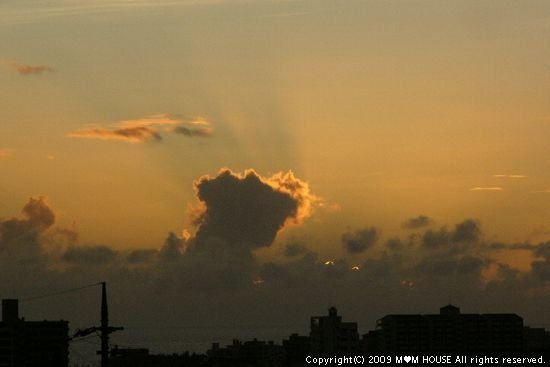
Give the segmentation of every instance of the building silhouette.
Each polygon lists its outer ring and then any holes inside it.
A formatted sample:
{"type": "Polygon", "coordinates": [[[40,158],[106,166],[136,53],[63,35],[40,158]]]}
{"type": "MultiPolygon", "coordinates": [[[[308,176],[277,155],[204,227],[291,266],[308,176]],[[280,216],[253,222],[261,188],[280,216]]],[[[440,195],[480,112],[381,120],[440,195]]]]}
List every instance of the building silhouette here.
{"type": "Polygon", "coordinates": [[[195,367],[210,366],[205,355],[189,354],[188,352],[181,354],[169,354],[165,355],[161,354],[150,354],[149,350],[145,348],[120,348],[116,346],[110,350],[109,367],[195,367]]]}
{"type": "Polygon", "coordinates": [[[18,299],[3,299],[2,304],[2,322],[0,322],[0,367],[67,367],[69,360],[68,346],[69,340],[68,334],[69,332],[68,321],[27,321],[23,318],[19,318],[18,299]]]}
{"type": "Polygon", "coordinates": [[[234,339],[232,343],[223,347],[214,342],[206,354],[191,354],[187,353],[166,355],[150,354],[147,348],[123,348],[115,347],[110,350],[109,367],[295,367],[304,365],[307,356],[350,356],[363,354],[394,355],[436,354],[477,355],[514,355],[525,356],[534,354],[547,356],[550,349],[550,333],[542,328],[531,328],[523,325],[523,319],[515,314],[463,314],[458,307],[450,305],[440,308],[440,313],[423,315],[417,314],[386,315],[377,322],[377,328],[368,332],[359,340],[357,322],[343,322],[335,307],[330,307],[328,315],[311,317],[309,336],[292,334],[280,344],[258,340],[242,341],[234,339]]]}
{"type": "Polygon", "coordinates": [[[305,359],[310,352],[310,338],[307,336],[302,336],[295,333],[289,336],[288,339],[284,339],[282,343],[285,354],[285,366],[303,366],[305,359]]]}
{"type": "Polygon", "coordinates": [[[368,353],[477,353],[487,352],[506,353],[515,353],[541,351],[548,351],[548,333],[543,329],[535,329],[524,327],[522,318],[516,314],[463,314],[458,307],[450,305],[440,308],[440,314],[421,315],[417,314],[401,314],[387,315],[377,321],[377,328],[364,335],[362,342],[363,350],[368,353]]]}
{"type": "Polygon", "coordinates": [[[210,366],[215,367],[282,367],[284,364],[285,353],[283,347],[271,341],[268,342],[256,340],[242,342],[236,339],[230,345],[221,349],[218,343],[213,343],[212,349],[207,352],[209,359],[210,366]]]}
{"type": "Polygon", "coordinates": [[[310,328],[310,352],[314,355],[320,355],[351,354],[359,351],[359,336],[356,322],[342,322],[341,316],[338,316],[336,307],[330,307],[328,316],[319,316],[311,317],[310,328]]]}

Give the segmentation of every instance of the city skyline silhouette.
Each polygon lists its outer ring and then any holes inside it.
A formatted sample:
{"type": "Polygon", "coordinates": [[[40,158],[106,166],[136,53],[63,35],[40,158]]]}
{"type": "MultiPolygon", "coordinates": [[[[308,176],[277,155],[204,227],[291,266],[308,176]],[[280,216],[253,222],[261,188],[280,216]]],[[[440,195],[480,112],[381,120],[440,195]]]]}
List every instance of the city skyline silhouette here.
{"type": "Polygon", "coordinates": [[[464,314],[454,304],[441,307],[438,314],[409,314],[385,315],[377,321],[376,328],[363,333],[359,331],[357,322],[344,321],[335,306],[329,307],[327,315],[310,317],[310,327],[308,335],[293,333],[279,343],[272,340],[264,341],[256,339],[245,341],[234,339],[231,344],[223,346],[218,342],[212,342],[211,347],[204,353],[191,353],[184,351],[162,354],[151,353],[147,346],[121,346],[109,342],[109,335],[115,331],[123,331],[124,327],[111,327],[109,323],[106,283],[102,281],[101,311],[101,326],[88,328],[69,332],[69,322],[65,320],[55,321],[28,321],[19,316],[18,299],[2,299],[2,320],[0,324],[0,365],[5,367],[64,366],[100,365],[104,367],[191,366],[299,366],[310,363],[313,358],[381,358],[402,361],[405,355],[414,358],[458,358],[460,362],[453,365],[464,365],[462,359],[479,358],[495,363],[496,358],[533,358],[546,360],[550,355],[550,331],[524,325],[522,318],[515,314],[464,314]],[[70,351],[75,344],[82,341],[91,341],[90,336],[99,339],[98,361],[76,362],[70,351]]]}
{"type": "MultiPolygon", "coordinates": [[[[550,168],[550,130],[549,77],[550,2],[543,0],[497,1],[383,0],[1,0],[0,11],[0,300],[18,300],[19,315],[32,322],[67,321],[69,337],[80,336],[68,345],[71,363],[98,362],[101,345],[118,346],[115,353],[155,356],[157,364],[176,363],[169,354],[189,352],[188,363],[208,361],[212,343],[219,343],[220,360],[244,353],[299,356],[311,333],[311,316],[326,317],[331,306],[348,326],[339,337],[361,343],[364,333],[381,348],[390,348],[389,334],[376,333],[377,322],[390,315],[425,315],[403,319],[419,327],[415,349],[437,344],[428,335],[462,345],[468,330],[440,333],[438,308],[449,304],[460,307],[459,323],[491,330],[495,318],[469,315],[518,314],[531,329],[529,339],[550,328],[550,168]],[[108,307],[101,305],[102,284],[108,285],[108,307]]],[[[385,319],[406,330],[399,317],[385,319]]]]}

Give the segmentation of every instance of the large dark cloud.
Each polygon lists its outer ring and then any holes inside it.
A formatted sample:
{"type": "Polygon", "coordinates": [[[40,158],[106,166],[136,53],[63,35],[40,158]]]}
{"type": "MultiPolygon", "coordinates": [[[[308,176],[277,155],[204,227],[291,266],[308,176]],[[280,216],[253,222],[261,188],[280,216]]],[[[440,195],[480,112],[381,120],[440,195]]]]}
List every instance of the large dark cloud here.
{"type": "Polygon", "coordinates": [[[289,221],[298,221],[307,216],[312,197],[309,193],[307,184],[297,178],[291,173],[263,178],[251,169],[239,175],[225,168],[215,177],[205,176],[195,183],[197,195],[203,206],[203,211],[197,216],[196,221],[198,228],[195,240],[197,247],[212,238],[222,239],[228,246],[251,249],[270,246],[279,230],[289,221]]]}
{"type": "Polygon", "coordinates": [[[346,251],[352,254],[357,254],[362,253],[374,245],[377,241],[379,237],[379,232],[376,228],[372,227],[368,227],[363,229],[362,229],[351,232],[347,232],[342,235],[341,239],[344,247],[346,251]]]}

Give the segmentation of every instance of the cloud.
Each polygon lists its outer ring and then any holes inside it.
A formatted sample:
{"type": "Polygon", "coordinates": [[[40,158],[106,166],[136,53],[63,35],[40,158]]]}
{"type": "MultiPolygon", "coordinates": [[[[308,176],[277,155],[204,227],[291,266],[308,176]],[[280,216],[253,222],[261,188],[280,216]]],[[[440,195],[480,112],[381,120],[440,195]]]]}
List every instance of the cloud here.
{"type": "Polygon", "coordinates": [[[471,188],[470,191],[501,191],[505,190],[501,187],[473,187],[475,188],[471,188]]]}
{"type": "Polygon", "coordinates": [[[309,192],[309,187],[307,183],[295,177],[292,172],[280,173],[268,178],[260,176],[253,170],[247,170],[242,173],[235,173],[228,169],[222,169],[216,177],[204,176],[194,183],[197,196],[201,203],[201,210],[194,221],[198,227],[196,237],[197,245],[201,245],[213,237],[225,242],[229,247],[251,249],[270,246],[278,232],[288,223],[299,223],[311,214],[311,204],[317,198],[309,192]]]}
{"type": "Polygon", "coordinates": [[[54,72],[55,70],[49,66],[45,65],[33,65],[20,63],[13,61],[4,61],[0,63],[14,70],[21,75],[38,75],[49,72],[54,72]]]}
{"type": "Polygon", "coordinates": [[[161,131],[167,131],[191,137],[210,137],[213,133],[213,129],[208,121],[202,118],[196,119],[184,119],[175,115],[165,114],[157,114],[137,119],[120,121],[112,127],[98,127],[86,128],[73,131],[67,134],[68,137],[93,139],[122,141],[130,143],[143,143],[153,140],[162,141],[161,131]]]}
{"type": "Polygon", "coordinates": [[[419,215],[419,216],[406,220],[402,225],[403,228],[412,229],[416,229],[430,225],[433,221],[430,217],[423,215],[419,215]]]}
{"type": "Polygon", "coordinates": [[[376,228],[372,227],[368,227],[363,229],[345,233],[341,236],[341,240],[345,249],[348,253],[355,254],[363,253],[364,252],[371,247],[376,243],[379,237],[379,232],[376,228]]]}
{"type": "Polygon", "coordinates": [[[0,159],[3,159],[11,156],[12,154],[12,150],[10,149],[4,148],[0,148],[0,159]]]}

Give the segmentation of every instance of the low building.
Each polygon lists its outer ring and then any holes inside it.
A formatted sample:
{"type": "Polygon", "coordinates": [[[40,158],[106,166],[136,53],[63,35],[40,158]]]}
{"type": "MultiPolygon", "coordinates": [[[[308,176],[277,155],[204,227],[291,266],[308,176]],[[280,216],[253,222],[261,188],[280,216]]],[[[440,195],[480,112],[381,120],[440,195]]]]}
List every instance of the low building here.
{"type": "Polygon", "coordinates": [[[282,342],[285,355],[285,366],[303,366],[304,362],[306,358],[310,353],[310,338],[307,336],[301,336],[295,333],[290,335],[288,339],[284,339],[282,342]]]}
{"type": "Polygon", "coordinates": [[[285,353],[283,347],[275,344],[271,341],[268,342],[256,340],[242,342],[235,339],[231,345],[220,349],[219,343],[213,343],[212,349],[207,352],[211,366],[216,367],[282,367],[284,364],[285,353]]]}

